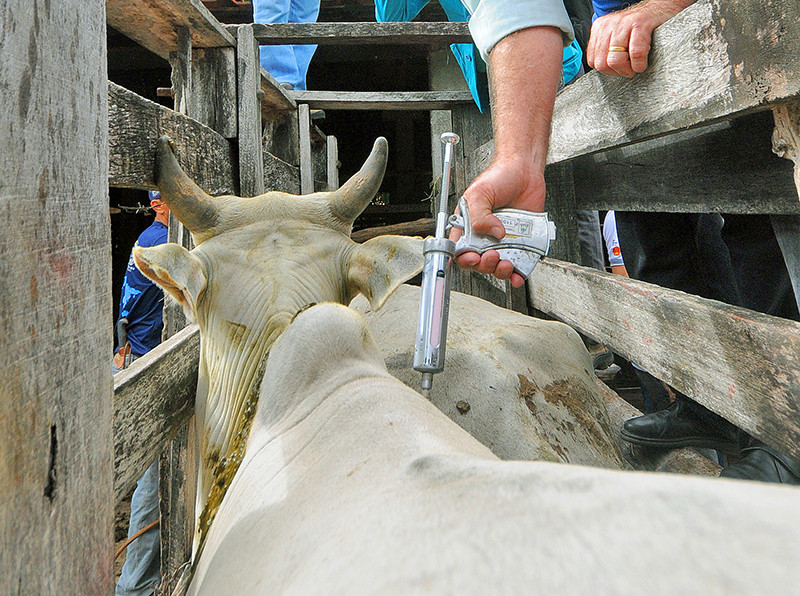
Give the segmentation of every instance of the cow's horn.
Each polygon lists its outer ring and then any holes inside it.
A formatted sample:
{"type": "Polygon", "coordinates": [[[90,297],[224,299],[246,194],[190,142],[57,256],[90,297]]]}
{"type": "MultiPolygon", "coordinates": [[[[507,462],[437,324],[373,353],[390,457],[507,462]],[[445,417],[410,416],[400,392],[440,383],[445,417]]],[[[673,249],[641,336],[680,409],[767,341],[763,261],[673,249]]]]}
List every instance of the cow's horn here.
{"type": "Polygon", "coordinates": [[[219,219],[219,211],[212,197],[204,191],[192,180],[188,177],[179,164],[173,151],[170,140],[167,136],[162,136],[157,142],[155,181],[162,195],[164,201],[177,218],[194,234],[200,234],[216,226],[219,219]]]}
{"type": "Polygon", "coordinates": [[[375,142],[371,153],[359,171],[337,190],[332,192],[330,198],[330,207],[333,214],[340,219],[351,224],[364,210],[376,194],[382,182],[386,167],[388,152],[388,142],[384,137],[378,137],[375,142]]]}

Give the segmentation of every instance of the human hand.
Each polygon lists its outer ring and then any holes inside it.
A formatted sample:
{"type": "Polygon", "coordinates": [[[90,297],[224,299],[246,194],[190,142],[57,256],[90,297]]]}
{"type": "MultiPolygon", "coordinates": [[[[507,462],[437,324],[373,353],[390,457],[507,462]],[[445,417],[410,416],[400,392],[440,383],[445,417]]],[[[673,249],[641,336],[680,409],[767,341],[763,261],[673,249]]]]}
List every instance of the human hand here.
{"type": "MultiPolygon", "coordinates": [[[[499,239],[505,237],[505,230],[499,219],[492,214],[493,210],[505,207],[511,207],[538,212],[543,211],[545,196],[544,178],[540,171],[532,166],[529,160],[519,157],[496,158],[484,172],[474,180],[464,194],[466,200],[473,229],[478,233],[492,235],[499,239]]],[[[513,264],[509,261],[500,259],[497,250],[491,250],[480,255],[475,252],[466,252],[455,259],[459,267],[473,269],[481,273],[491,274],[502,280],[510,280],[513,287],[521,287],[525,281],[522,276],[513,271],[513,264]]],[[[460,237],[461,231],[455,227],[451,232],[450,238],[455,241],[460,237]]]]}
{"type": "Polygon", "coordinates": [[[626,9],[599,17],[593,24],[587,49],[587,63],[593,68],[605,74],[632,78],[634,74],[643,72],[647,68],[653,30],[657,27],[688,6],[696,0],[645,0],[626,9]]]}

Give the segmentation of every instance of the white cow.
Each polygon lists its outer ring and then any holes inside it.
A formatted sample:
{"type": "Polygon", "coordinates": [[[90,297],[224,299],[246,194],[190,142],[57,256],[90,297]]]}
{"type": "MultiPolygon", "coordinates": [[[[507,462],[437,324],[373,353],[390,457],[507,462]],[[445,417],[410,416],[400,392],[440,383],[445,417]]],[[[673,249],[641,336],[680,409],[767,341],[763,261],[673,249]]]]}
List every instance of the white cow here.
{"type": "MultiPolygon", "coordinates": [[[[251,199],[209,197],[182,173],[166,139],[159,141],[157,180],[165,201],[191,231],[198,247],[190,252],[173,244],[135,250],[136,264],[177,299],[200,326],[202,340],[197,405],[202,454],[195,553],[206,538],[191,589],[196,593],[419,591],[456,592],[582,591],[618,593],[673,574],[676,566],[690,577],[670,583],[671,592],[713,587],[722,560],[735,561],[733,588],[776,587],[788,578],[779,558],[798,554],[795,490],[730,482],[637,475],[545,463],[502,462],[428,402],[388,374],[361,316],[347,308],[318,302],[349,302],[357,292],[365,295],[375,311],[402,281],[419,271],[422,263],[419,240],[383,237],[358,247],[349,238],[352,222],[374,195],[385,167],[386,143],[379,140],[361,172],[337,192],[304,196],[270,193],[251,199]],[[752,570],[742,564],[749,549],[754,550],[752,570]],[[747,544],[730,538],[748,535],[747,544]]],[[[534,346],[543,371],[532,365],[504,384],[503,391],[517,390],[511,407],[475,394],[463,396],[487,419],[475,426],[498,427],[482,437],[496,449],[513,444],[514,429],[534,421],[562,426],[551,432],[519,432],[519,442],[537,442],[527,452],[544,459],[618,466],[618,454],[591,386],[588,359],[576,335],[560,325],[532,323],[521,333],[493,318],[485,345],[469,348],[483,363],[503,368],[499,357],[534,346]],[[589,447],[565,442],[571,424],[588,440],[589,447]],[[578,400],[593,414],[583,415],[578,400]]],[[[451,365],[459,363],[459,350],[451,344],[451,365]]],[[[457,315],[450,337],[459,338],[457,315]]],[[[416,320],[416,307],[405,318],[416,320]]]]}
{"type": "Polygon", "coordinates": [[[340,305],[322,304],[300,314],[275,343],[269,356],[259,405],[244,460],[222,504],[190,586],[189,594],[653,594],[741,595],[798,593],[795,561],[800,560],[800,491],[788,487],[694,477],[614,471],[549,463],[502,461],[417,393],[389,375],[362,316],[340,305]]]}

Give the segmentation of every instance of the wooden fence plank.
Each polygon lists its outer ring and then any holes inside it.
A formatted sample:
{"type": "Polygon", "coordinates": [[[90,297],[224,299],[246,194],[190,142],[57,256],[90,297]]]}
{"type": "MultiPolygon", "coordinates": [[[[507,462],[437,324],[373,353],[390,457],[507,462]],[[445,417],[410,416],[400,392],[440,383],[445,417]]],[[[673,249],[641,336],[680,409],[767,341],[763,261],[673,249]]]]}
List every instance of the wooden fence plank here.
{"type": "Polygon", "coordinates": [[[154,188],[154,161],[156,141],[163,134],[169,135],[173,142],[181,165],[194,180],[209,193],[216,195],[237,192],[237,185],[232,150],[229,142],[217,133],[189,118],[143,98],[109,81],[108,88],[109,131],[109,185],[119,187],[154,188]]]}
{"type": "Polygon", "coordinates": [[[232,139],[238,137],[237,74],[237,60],[234,48],[192,48],[192,71],[191,82],[192,92],[189,97],[189,105],[186,114],[215,131],[225,138],[232,139]]]}
{"type": "Polygon", "coordinates": [[[111,245],[107,180],[108,164],[104,3],[99,0],[63,0],[53,3],[10,0],[3,2],[3,28],[0,34],[0,88],[4,89],[0,117],[0,226],[0,496],[0,594],[108,594],[113,591],[113,537],[111,389],[111,245]]]}
{"type": "Polygon", "coordinates": [[[261,108],[258,93],[260,89],[260,73],[259,48],[253,36],[251,25],[244,25],[240,29],[237,39],[237,67],[239,110],[238,108],[239,136],[238,148],[239,158],[239,179],[241,196],[255,196],[263,193],[265,189],[262,148],[261,108]]]}
{"type": "Polygon", "coordinates": [[[795,101],[782,105],[776,106],[773,110],[775,125],[773,140],[773,149],[776,154],[790,160],[794,163],[794,179],[796,191],[800,195],[800,101],[795,101]]]}
{"type": "Polygon", "coordinates": [[[554,316],[610,348],[782,452],[800,459],[800,324],[657,286],[547,258],[538,265],[529,279],[530,305],[554,316]]]}
{"type": "Polygon", "coordinates": [[[193,413],[196,389],[200,339],[197,325],[191,325],[132,363],[129,367],[114,376],[114,498],[117,503],[128,494],[138,479],[168,442],[193,413]]]}
{"type": "Polygon", "coordinates": [[[767,111],[731,121],[683,132],[623,148],[580,157],[574,160],[577,207],[585,209],[612,209],[632,211],[677,212],[766,213],[800,213],[800,205],[793,179],[791,162],[776,156],[771,150],[772,115],[767,111]]]}
{"type": "Polygon", "coordinates": [[[276,190],[296,194],[300,193],[300,179],[299,168],[288,163],[266,151],[263,151],[265,188],[268,190],[276,190]]]}
{"type": "Polygon", "coordinates": [[[308,104],[299,104],[298,109],[299,132],[300,176],[300,194],[306,194],[314,192],[314,170],[312,158],[311,143],[311,129],[310,110],[308,104]]]}
{"type": "MultiPolygon", "coordinates": [[[[793,0],[771,0],[754,3],[749,0],[700,0],[655,30],[648,71],[631,79],[591,72],[562,91],[556,99],[548,163],[555,163],[590,153],[660,136],[683,129],[735,117],[756,110],[768,109],[797,97],[800,93],[800,30],[793,25],[800,20],[800,3],[793,0]]],[[[486,166],[491,153],[491,142],[476,157],[480,171],[486,166]]]]}
{"type": "Polygon", "coordinates": [[[326,143],[326,161],[327,183],[327,190],[332,191],[339,188],[339,177],[338,142],[336,136],[328,135],[326,143]]]}
{"type": "Polygon", "coordinates": [[[437,45],[448,45],[454,43],[472,43],[467,22],[412,22],[402,23],[350,22],[348,23],[301,23],[279,24],[254,24],[253,28],[257,40],[261,45],[302,44],[353,45],[393,44],[406,45],[414,44],[437,45]]]}
{"type": "Polygon", "coordinates": [[[109,25],[152,52],[167,60],[171,52],[177,49],[176,28],[185,27],[191,29],[192,45],[197,48],[232,47],[236,45],[232,35],[211,13],[199,0],[106,0],[106,18],[109,25]]]}
{"type": "Polygon", "coordinates": [[[472,103],[472,97],[468,91],[383,92],[304,91],[289,91],[288,96],[298,103],[308,104],[312,109],[337,110],[412,110],[421,111],[449,109],[455,105],[472,103]]]}

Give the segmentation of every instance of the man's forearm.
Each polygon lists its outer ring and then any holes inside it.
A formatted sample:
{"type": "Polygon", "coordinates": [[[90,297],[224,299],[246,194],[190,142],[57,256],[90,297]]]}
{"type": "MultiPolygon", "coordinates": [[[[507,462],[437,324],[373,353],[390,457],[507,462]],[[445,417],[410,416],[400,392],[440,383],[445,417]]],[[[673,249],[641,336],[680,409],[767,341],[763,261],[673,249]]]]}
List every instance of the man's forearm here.
{"type": "Polygon", "coordinates": [[[560,30],[553,27],[537,27],[521,30],[506,37],[496,44],[490,55],[490,70],[495,150],[495,159],[528,159],[530,167],[543,173],[546,160],[554,101],[561,75],[562,65],[562,36],[560,30]]]}

